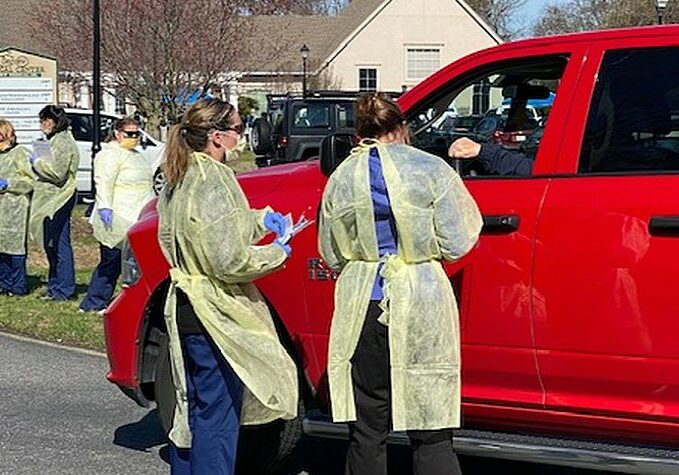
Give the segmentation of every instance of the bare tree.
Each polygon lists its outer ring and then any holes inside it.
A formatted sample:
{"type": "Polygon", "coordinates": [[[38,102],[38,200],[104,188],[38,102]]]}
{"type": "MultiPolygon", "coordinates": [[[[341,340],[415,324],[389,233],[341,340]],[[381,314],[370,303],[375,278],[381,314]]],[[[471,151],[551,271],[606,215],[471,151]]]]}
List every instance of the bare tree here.
{"type": "MultiPolygon", "coordinates": [[[[163,119],[172,120],[180,116],[195,91],[205,94],[212,89],[219,89],[243,71],[246,59],[267,54],[274,58],[285,46],[272,34],[268,45],[266,35],[259,35],[260,42],[242,41],[253,34],[252,15],[297,12],[304,9],[305,0],[261,0],[257,2],[236,0],[103,0],[102,5],[102,70],[109,83],[120,97],[131,103],[147,116],[149,130],[154,133],[163,119]]],[[[48,35],[41,34],[50,50],[61,59],[61,68],[75,72],[90,71],[92,27],[91,17],[81,13],[92,11],[92,0],[53,0],[39,5],[35,14],[35,31],[49,31],[48,35]]]]}
{"type": "MultiPolygon", "coordinates": [[[[552,4],[545,7],[539,20],[533,32],[538,36],[554,34],[624,27],[657,24],[657,17],[654,0],[572,0],[562,5],[552,4]]],[[[664,19],[668,23],[679,21],[679,2],[671,0],[664,19]]]]}
{"type": "Polygon", "coordinates": [[[467,3],[489,23],[502,38],[510,39],[518,35],[522,30],[521,26],[517,27],[515,22],[516,16],[520,9],[526,4],[526,0],[467,0],[467,3]]]}

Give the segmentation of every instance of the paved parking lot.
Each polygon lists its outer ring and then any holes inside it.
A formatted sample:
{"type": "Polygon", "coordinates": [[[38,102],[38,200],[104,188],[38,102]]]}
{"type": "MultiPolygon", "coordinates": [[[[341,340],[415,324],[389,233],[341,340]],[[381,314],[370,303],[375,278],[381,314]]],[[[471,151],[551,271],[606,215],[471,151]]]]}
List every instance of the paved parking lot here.
{"type": "MultiPolygon", "coordinates": [[[[106,358],[99,354],[46,345],[0,334],[0,413],[3,419],[0,428],[0,474],[20,475],[89,473],[98,475],[115,474],[156,474],[169,472],[166,441],[155,410],[151,411],[138,407],[104,378],[108,365],[106,358]]],[[[346,442],[306,437],[293,462],[279,475],[342,475],[346,442]]],[[[493,473],[531,475],[543,474],[575,475],[598,474],[602,472],[588,472],[462,457],[464,474],[482,474],[493,473]]],[[[390,475],[410,475],[410,457],[408,447],[390,448],[390,475]]]]}

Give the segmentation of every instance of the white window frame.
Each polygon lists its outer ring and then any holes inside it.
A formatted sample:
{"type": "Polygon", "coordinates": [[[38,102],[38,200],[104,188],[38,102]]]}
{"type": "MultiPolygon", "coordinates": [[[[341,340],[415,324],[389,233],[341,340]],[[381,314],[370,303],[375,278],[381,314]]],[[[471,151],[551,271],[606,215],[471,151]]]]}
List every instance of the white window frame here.
{"type": "Polygon", "coordinates": [[[412,43],[406,43],[404,46],[404,65],[405,69],[404,76],[406,78],[406,82],[417,83],[428,77],[435,72],[441,69],[442,65],[443,52],[444,44],[440,43],[416,44],[412,43]],[[410,53],[414,50],[434,50],[438,52],[438,64],[430,71],[426,74],[420,77],[416,77],[412,76],[409,62],[410,58],[410,53]]]}
{"type": "Polygon", "coordinates": [[[371,90],[365,90],[361,89],[361,70],[371,70],[369,69],[375,70],[376,75],[375,80],[375,91],[380,91],[380,82],[381,76],[380,65],[370,64],[356,64],[356,71],[358,78],[357,85],[357,89],[362,92],[368,92],[371,90]]]}

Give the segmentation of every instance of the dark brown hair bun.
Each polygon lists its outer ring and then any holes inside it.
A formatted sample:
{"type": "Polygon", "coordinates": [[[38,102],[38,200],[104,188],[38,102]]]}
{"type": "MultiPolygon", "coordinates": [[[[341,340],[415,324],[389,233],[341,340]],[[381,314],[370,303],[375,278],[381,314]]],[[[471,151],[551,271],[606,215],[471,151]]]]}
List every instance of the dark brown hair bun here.
{"type": "Polygon", "coordinates": [[[374,92],[362,95],[357,102],[357,117],[356,119],[358,136],[362,138],[377,138],[402,129],[408,134],[407,122],[405,117],[398,105],[386,94],[374,92]]]}

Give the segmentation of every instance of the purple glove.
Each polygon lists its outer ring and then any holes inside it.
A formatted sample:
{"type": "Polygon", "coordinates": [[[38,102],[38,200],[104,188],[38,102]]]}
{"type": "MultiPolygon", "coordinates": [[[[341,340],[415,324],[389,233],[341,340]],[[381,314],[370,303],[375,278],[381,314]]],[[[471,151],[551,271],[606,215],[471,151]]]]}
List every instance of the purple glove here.
{"type": "Polygon", "coordinates": [[[9,183],[8,180],[0,178],[0,190],[5,190],[9,187],[9,183]]]}
{"type": "Polygon", "coordinates": [[[113,214],[111,209],[100,209],[98,212],[101,220],[104,224],[104,225],[107,230],[111,230],[112,229],[113,219],[113,214]]]}
{"type": "Polygon", "coordinates": [[[270,231],[275,233],[279,236],[284,235],[287,227],[285,218],[281,213],[275,212],[268,212],[265,216],[264,220],[264,224],[266,228],[270,231]]]}

